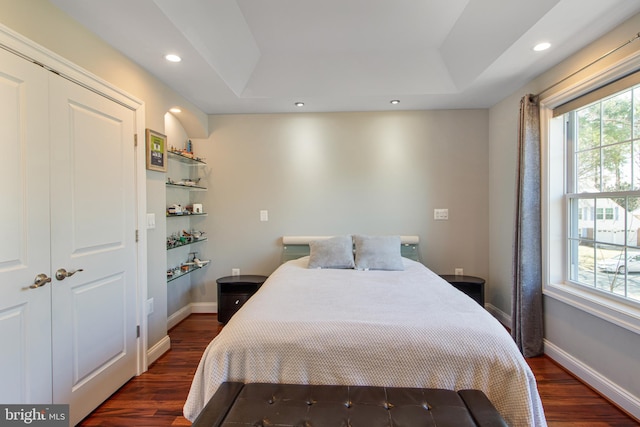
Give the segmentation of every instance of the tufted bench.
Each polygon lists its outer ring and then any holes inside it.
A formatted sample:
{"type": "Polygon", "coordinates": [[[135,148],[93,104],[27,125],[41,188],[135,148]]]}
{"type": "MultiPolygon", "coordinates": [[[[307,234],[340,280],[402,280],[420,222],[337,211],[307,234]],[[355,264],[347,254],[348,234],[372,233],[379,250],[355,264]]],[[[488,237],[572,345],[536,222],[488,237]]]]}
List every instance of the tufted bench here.
{"type": "Polygon", "coordinates": [[[493,426],[507,427],[506,423],[482,391],[468,390],[455,391],[439,389],[400,388],[362,386],[306,385],[224,382],[218,389],[192,425],[198,427],[256,427],[260,426],[295,427],[395,427],[399,426],[414,427],[438,427],[493,426]]]}

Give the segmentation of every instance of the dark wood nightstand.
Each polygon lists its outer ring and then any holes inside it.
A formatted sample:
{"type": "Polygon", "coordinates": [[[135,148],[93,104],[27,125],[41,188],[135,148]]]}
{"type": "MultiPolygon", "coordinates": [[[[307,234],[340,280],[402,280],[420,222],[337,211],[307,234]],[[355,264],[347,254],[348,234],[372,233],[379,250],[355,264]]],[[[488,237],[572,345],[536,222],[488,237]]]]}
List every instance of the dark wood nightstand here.
{"type": "Polygon", "coordinates": [[[267,276],[255,275],[241,275],[237,276],[228,276],[217,279],[218,320],[220,323],[227,323],[228,321],[253,294],[257,291],[267,278],[267,276]]]}
{"type": "Polygon", "coordinates": [[[439,275],[445,280],[455,287],[469,296],[477,302],[484,308],[484,290],[485,280],[481,278],[472,276],[462,275],[439,275]]]}

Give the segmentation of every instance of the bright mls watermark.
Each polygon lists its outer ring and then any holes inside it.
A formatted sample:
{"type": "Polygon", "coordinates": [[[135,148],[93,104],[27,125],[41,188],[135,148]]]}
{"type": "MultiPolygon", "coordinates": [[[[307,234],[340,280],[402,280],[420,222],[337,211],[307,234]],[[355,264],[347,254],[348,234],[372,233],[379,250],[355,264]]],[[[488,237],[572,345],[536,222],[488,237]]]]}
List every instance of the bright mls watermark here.
{"type": "Polygon", "coordinates": [[[0,405],[0,427],[11,426],[20,426],[55,427],[69,427],[69,404],[63,404],[39,405],[19,404],[14,404],[10,405],[0,405]]]}

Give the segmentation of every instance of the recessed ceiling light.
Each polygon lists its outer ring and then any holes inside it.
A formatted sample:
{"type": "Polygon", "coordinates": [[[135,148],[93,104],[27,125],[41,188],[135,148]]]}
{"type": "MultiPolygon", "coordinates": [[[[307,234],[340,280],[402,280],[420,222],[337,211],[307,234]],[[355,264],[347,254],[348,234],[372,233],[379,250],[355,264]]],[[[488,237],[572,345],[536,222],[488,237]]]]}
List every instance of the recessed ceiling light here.
{"type": "Polygon", "coordinates": [[[295,102],[294,105],[298,107],[303,107],[305,105],[304,102],[295,102]]]}
{"type": "Polygon", "coordinates": [[[391,100],[390,103],[394,105],[399,104],[400,102],[400,100],[396,100],[398,99],[394,100],[391,100]]]}
{"type": "Polygon", "coordinates": [[[181,57],[175,54],[168,54],[164,56],[166,60],[172,62],[179,62],[183,59],[181,57]]]}
{"type": "Polygon", "coordinates": [[[551,46],[552,45],[548,42],[541,42],[534,46],[533,50],[536,51],[543,51],[549,49],[551,46]]]}
{"type": "Polygon", "coordinates": [[[183,111],[181,109],[177,107],[173,107],[172,109],[171,107],[169,111],[173,113],[179,113],[183,111]]]}

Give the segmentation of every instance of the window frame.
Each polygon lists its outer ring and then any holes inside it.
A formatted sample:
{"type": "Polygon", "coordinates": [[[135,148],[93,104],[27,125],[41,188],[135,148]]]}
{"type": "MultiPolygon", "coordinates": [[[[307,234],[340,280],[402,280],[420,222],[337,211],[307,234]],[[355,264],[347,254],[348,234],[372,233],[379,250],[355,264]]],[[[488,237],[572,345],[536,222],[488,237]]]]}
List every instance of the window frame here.
{"type": "Polygon", "coordinates": [[[567,193],[569,175],[567,168],[568,152],[565,146],[563,115],[553,118],[553,109],[635,71],[640,69],[640,52],[635,52],[619,60],[607,68],[540,97],[542,174],[541,200],[542,208],[543,294],[636,333],[640,333],[640,303],[569,281],[569,257],[568,242],[570,214],[567,193]],[[559,136],[564,143],[557,144],[559,136]]]}

